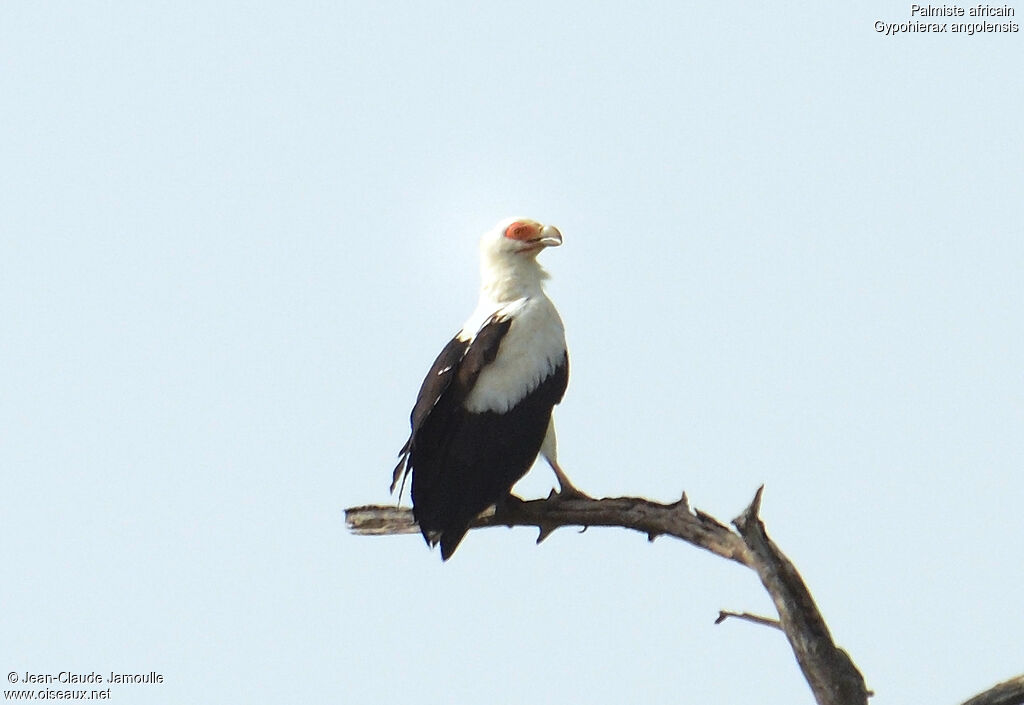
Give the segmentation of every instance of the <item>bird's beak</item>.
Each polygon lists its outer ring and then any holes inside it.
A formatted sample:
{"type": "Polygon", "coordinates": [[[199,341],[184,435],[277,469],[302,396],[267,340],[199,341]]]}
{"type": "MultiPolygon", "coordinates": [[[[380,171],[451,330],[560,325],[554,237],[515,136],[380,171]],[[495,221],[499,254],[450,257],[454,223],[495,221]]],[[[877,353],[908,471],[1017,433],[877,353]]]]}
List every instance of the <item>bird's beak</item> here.
{"type": "Polygon", "coordinates": [[[541,229],[539,237],[531,241],[546,247],[551,247],[560,246],[563,241],[561,233],[555,226],[549,225],[544,225],[541,229]]]}

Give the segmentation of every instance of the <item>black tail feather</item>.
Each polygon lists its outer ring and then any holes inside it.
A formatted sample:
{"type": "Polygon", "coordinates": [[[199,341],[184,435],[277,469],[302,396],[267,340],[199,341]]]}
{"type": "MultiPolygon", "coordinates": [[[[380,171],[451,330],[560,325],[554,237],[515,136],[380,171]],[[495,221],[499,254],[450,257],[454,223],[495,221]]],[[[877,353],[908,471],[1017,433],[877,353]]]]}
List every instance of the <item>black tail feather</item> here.
{"type": "Polygon", "coordinates": [[[446,529],[441,535],[440,543],[441,547],[441,556],[443,561],[447,561],[453,554],[468,531],[468,526],[458,529],[446,529]]]}

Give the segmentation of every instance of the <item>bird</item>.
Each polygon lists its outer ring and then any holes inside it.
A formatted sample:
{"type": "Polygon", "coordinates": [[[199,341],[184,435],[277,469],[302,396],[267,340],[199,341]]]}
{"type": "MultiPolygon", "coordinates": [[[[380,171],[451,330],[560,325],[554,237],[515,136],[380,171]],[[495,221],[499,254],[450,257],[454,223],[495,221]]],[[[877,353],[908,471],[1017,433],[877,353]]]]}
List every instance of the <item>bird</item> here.
{"type": "Polygon", "coordinates": [[[392,477],[391,492],[411,474],[413,515],[429,547],[440,544],[442,561],[450,559],[475,518],[487,508],[510,499],[512,486],[528,472],[539,454],[545,458],[559,482],[558,499],[586,496],[575,488],[559,464],[552,408],[562,401],[568,384],[569,364],[563,321],[542,287],[549,276],[536,259],[543,250],[563,244],[560,229],[528,218],[513,217],[502,220],[482,236],[479,247],[481,283],[478,304],[459,332],[443,348],[424,379],[410,415],[411,433],[401,452],[392,477]]]}

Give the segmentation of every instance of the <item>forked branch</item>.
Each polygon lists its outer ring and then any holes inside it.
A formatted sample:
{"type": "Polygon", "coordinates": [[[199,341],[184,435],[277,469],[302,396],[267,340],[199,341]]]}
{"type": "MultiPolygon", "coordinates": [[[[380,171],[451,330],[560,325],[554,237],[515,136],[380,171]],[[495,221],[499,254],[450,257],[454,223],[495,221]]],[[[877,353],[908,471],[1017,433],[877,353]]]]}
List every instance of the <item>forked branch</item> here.
{"type": "MultiPolygon", "coordinates": [[[[523,501],[514,498],[478,517],[472,528],[527,526],[539,529],[538,544],[557,528],[602,526],[627,528],[646,534],[651,541],[661,535],[672,536],[754,570],[774,602],[779,620],[749,614],[721,611],[717,622],[734,617],[782,629],[819,705],[866,705],[870,694],[858,669],[845,651],[835,645],[824,620],[795,566],[769,538],[759,516],[763,487],[744,512],[732,522],[735,530],[700,510],[691,509],[685,493],[678,502],[662,504],[635,497],[593,499],[586,497],[561,498],[554,494],[545,499],[523,501]]],[[[370,505],[346,509],[346,520],[351,531],[358,535],[383,535],[419,533],[410,508],[370,505]]],[[[962,705],[1024,705],[1024,676],[1004,682],[966,702],[962,705]]]]}
{"type": "MultiPolygon", "coordinates": [[[[780,616],[779,626],[785,633],[819,705],[866,705],[868,693],[861,675],[845,652],[836,647],[810,594],[793,565],[768,538],[758,516],[762,492],[760,488],[752,503],[734,523],[738,532],[706,513],[691,508],[685,494],[676,503],[662,504],[635,497],[593,499],[584,497],[562,498],[554,494],[543,500],[524,501],[513,499],[480,516],[473,528],[496,526],[530,526],[539,529],[538,543],[558,528],[570,526],[610,526],[632,529],[646,534],[651,542],[659,535],[673,536],[720,556],[747,566],[756,572],[773,599],[780,616]]],[[[370,535],[413,533],[417,528],[410,509],[382,506],[364,506],[346,510],[346,520],[355,534],[370,535]]]]}

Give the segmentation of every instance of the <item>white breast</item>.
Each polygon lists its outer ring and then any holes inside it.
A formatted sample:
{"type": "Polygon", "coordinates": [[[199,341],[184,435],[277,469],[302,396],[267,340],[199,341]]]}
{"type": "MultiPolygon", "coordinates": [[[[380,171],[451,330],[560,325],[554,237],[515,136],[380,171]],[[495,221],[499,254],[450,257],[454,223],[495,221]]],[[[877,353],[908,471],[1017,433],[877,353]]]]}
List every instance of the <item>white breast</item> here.
{"type": "Polygon", "coordinates": [[[502,340],[496,359],[481,372],[473,389],[464,403],[465,409],[475,413],[490,411],[502,413],[509,410],[540,385],[543,380],[553,373],[564,357],[566,348],[563,324],[551,301],[542,294],[518,300],[500,307],[488,309],[482,305],[470,318],[459,337],[465,339],[475,335],[485,320],[495,313],[512,316],[513,323],[502,340]]]}

